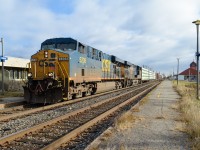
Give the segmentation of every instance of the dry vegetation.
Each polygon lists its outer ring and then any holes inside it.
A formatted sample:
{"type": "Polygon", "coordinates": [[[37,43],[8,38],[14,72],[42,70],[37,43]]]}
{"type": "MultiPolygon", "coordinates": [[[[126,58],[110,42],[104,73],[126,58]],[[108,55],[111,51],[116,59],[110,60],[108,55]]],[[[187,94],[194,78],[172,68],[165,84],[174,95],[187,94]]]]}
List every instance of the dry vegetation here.
{"type": "Polygon", "coordinates": [[[0,98],[9,97],[23,97],[23,92],[11,92],[5,91],[3,96],[1,92],[0,94],[0,98]]]}
{"type": "Polygon", "coordinates": [[[182,98],[181,99],[179,107],[180,110],[183,114],[183,118],[187,125],[186,130],[186,131],[190,136],[192,141],[192,145],[193,149],[199,149],[200,147],[200,100],[197,100],[196,97],[196,84],[194,83],[186,82],[182,81],[181,83],[180,81],[178,87],[175,82],[174,85],[175,88],[182,98]]]}
{"type": "Polygon", "coordinates": [[[133,127],[133,123],[136,121],[137,117],[133,115],[134,114],[130,111],[129,111],[127,112],[126,112],[115,121],[115,126],[114,126],[117,131],[122,131],[127,129],[133,127]]]}

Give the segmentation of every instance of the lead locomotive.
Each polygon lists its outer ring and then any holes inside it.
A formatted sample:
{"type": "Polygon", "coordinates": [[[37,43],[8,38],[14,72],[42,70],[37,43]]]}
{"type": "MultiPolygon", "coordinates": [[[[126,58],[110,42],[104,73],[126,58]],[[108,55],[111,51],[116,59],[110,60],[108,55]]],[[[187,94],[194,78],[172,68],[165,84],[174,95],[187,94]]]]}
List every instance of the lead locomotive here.
{"type": "Polygon", "coordinates": [[[132,85],[134,80],[139,78],[141,75],[141,68],[130,63],[131,62],[125,61],[120,59],[115,56],[106,54],[101,51],[94,48],[86,45],[75,40],[71,38],[54,38],[52,39],[48,39],[41,44],[41,49],[35,54],[31,56],[31,61],[29,65],[28,80],[24,88],[24,97],[27,102],[34,103],[54,103],[60,101],[64,99],[71,99],[88,95],[93,94],[97,91],[98,83],[104,83],[108,82],[110,83],[114,82],[115,88],[120,88],[132,85]]]}

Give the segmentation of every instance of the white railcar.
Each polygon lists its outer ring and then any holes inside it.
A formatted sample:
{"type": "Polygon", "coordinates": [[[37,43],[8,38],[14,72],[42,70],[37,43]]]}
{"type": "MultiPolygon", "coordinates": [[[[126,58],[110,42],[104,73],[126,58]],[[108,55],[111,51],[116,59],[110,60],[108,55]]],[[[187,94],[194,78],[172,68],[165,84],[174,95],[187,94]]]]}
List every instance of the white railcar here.
{"type": "Polygon", "coordinates": [[[142,81],[144,81],[155,80],[156,78],[156,73],[153,71],[149,69],[145,68],[142,67],[142,81]]]}

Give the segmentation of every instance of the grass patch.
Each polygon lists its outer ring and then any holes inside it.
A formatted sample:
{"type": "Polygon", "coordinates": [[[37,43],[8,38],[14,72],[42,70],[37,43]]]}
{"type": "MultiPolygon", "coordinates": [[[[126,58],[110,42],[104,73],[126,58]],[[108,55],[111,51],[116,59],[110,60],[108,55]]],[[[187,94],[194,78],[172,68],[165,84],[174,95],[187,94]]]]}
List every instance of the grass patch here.
{"type": "Polygon", "coordinates": [[[174,83],[174,87],[177,91],[181,97],[180,103],[179,105],[179,109],[183,114],[183,120],[185,121],[186,125],[186,132],[190,135],[192,142],[192,148],[196,150],[197,149],[199,149],[200,145],[200,101],[196,99],[196,84],[194,83],[187,82],[183,81],[179,81],[179,85],[177,87],[176,83],[174,83]]]}
{"type": "Polygon", "coordinates": [[[165,117],[163,116],[159,116],[154,119],[165,119],[165,117]]]}
{"type": "Polygon", "coordinates": [[[126,112],[123,114],[117,119],[116,120],[114,126],[114,128],[118,131],[122,131],[128,129],[132,127],[134,122],[135,122],[138,117],[134,116],[132,112],[128,111],[129,112],[126,112]]]}
{"type": "Polygon", "coordinates": [[[1,92],[0,93],[0,98],[11,97],[23,97],[23,92],[11,92],[5,91],[3,96],[1,92]]]}
{"type": "Polygon", "coordinates": [[[102,141],[106,141],[113,135],[113,131],[109,130],[106,130],[103,134],[100,139],[102,141]]]}

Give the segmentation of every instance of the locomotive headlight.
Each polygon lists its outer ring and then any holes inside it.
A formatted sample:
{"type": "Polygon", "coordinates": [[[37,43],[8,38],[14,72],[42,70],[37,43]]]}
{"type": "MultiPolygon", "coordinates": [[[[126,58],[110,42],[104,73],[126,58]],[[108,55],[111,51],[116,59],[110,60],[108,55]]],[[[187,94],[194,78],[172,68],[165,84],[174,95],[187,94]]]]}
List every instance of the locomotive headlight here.
{"type": "Polygon", "coordinates": [[[30,71],[28,74],[28,77],[32,77],[32,73],[30,71]]]}
{"type": "Polygon", "coordinates": [[[54,73],[53,72],[49,72],[48,76],[51,77],[55,76],[54,75],[54,73]]]}
{"type": "Polygon", "coordinates": [[[48,58],[48,51],[44,51],[44,58],[48,58]]]}

